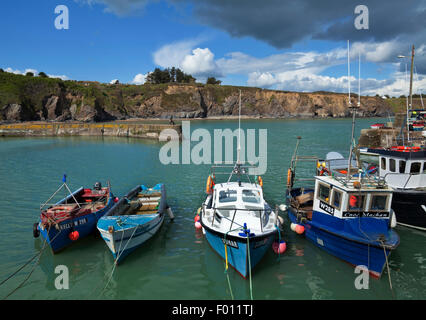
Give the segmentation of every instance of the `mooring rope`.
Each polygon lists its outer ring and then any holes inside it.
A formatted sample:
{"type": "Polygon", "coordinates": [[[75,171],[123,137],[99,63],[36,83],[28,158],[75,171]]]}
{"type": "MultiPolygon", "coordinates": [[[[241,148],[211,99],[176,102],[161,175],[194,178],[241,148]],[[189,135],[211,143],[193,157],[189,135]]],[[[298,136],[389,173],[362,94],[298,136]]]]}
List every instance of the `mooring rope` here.
{"type": "MultiPolygon", "coordinates": [[[[122,254],[126,249],[131,240],[135,233],[138,228],[134,228],[134,229],[132,234],[126,243],[126,244],[122,251],[120,251],[122,252],[118,251],[118,254],[114,262],[113,268],[109,278],[105,286],[99,295],[100,297],[105,290],[109,284],[111,280],[116,267],[118,263],[118,261],[122,254]]],[[[123,239],[124,231],[123,229],[123,231],[122,238],[120,242],[120,248],[119,251],[121,249],[121,244],[123,239]]]]}
{"type": "Polygon", "coordinates": [[[249,238],[250,234],[247,234],[247,243],[248,259],[249,275],[250,291],[250,295],[252,301],[253,299],[253,294],[252,281],[251,266],[250,251],[249,238]]]}
{"type": "MultiPolygon", "coordinates": [[[[46,247],[47,239],[47,237],[46,237],[42,248],[39,253],[38,253],[33,257],[26,263],[9,277],[0,284],[2,284],[6,282],[8,280],[14,275],[25,267],[31,261],[36,257],[38,256],[37,261],[33,266],[30,272],[24,280],[13,290],[3,298],[3,300],[7,299],[7,298],[23,286],[30,277],[34,271],[40,260],[41,256],[44,251],[46,247]]],[[[59,231],[51,241],[52,243],[61,232],[63,230],[59,230],[59,231]]],[[[47,235],[48,235],[51,227],[49,224],[49,227],[47,231],[47,235]]]]}

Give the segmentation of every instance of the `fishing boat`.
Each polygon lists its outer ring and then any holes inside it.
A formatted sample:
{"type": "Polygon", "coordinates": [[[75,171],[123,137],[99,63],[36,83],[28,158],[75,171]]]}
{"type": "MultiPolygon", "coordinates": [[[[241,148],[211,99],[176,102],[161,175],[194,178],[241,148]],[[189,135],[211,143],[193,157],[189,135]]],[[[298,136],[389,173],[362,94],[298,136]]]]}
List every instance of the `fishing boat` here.
{"type": "MultiPolygon", "coordinates": [[[[278,209],[275,213],[264,199],[263,188],[263,179],[259,176],[255,176],[253,182],[250,178],[249,171],[255,167],[245,166],[240,160],[240,137],[238,139],[237,162],[233,165],[218,165],[212,166],[211,175],[207,178],[206,192],[207,196],[200,209],[200,223],[204,234],[209,244],[216,253],[225,260],[227,270],[229,264],[244,278],[251,277],[251,271],[259,262],[276,239],[280,237],[279,230],[281,223],[278,217],[278,209]],[[216,181],[216,175],[228,175],[228,179],[223,182],[216,181]]],[[[240,93],[240,111],[241,109],[241,91],[240,93]]]]}
{"type": "Polygon", "coordinates": [[[109,185],[103,188],[100,182],[96,182],[93,188],[87,188],[81,187],[72,193],[66,183],[66,174],[63,178],[63,183],[51,197],[44,204],[40,206],[41,213],[39,218],[39,222],[34,224],[33,229],[33,236],[37,237],[41,234],[51,248],[53,253],[57,253],[74,242],[87,236],[95,231],[97,221],[114,205],[114,198],[109,185]],[[48,204],[59,191],[65,189],[70,194],[55,204],[48,204]]]}
{"type": "Polygon", "coordinates": [[[169,214],[171,219],[173,219],[173,214],[166,201],[166,189],[164,184],[160,183],[151,188],[149,188],[144,185],[139,185],[132,189],[111,208],[97,223],[97,227],[101,235],[111,252],[117,264],[121,262],[129,254],[155,235],[163,224],[165,213],[169,214]]]}
{"type": "MultiPolygon", "coordinates": [[[[337,156],[322,162],[314,156],[298,156],[297,152],[300,141],[299,137],[288,171],[286,197],[289,218],[292,222],[291,229],[300,234],[304,233],[307,238],[318,247],[352,265],[364,268],[374,277],[380,277],[386,264],[389,267],[388,258],[391,252],[396,249],[400,242],[398,234],[391,228],[395,225],[394,213],[391,207],[393,190],[379,177],[371,176],[368,171],[361,167],[358,157],[356,163],[358,167],[354,167],[353,156],[353,148],[356,108],[351,104],[350,89],[350,81],[348,81],[349,96],[348,101],[349,107],[352,111],[352,132],[347,166],[342,165],[342,157],[337,156]],[[295,186],[296,166],[299,161],[314,161],[315,176],[299,179],[307,184],[300,186],[295,186]]],[[[349,45],[348,40],[348,79],[350,78],[349,45]]],[[[360,79],[359,81],[358,108],[360,107],[360,79]]],[[[359,58],[359,80],[360,76],[360,56],[359,58]]]]}
{"type": "Polygon", "coordinates": [[[295,151],[288,173],[289,175],[286,196],[289,218],[292,224],[290,228],[298,233],[304,233],[307,239],[320,248],[354,266],[365,266],[373,277],[380,277],[391,252],[396,249],[399,244],[399,236],[392,228],[395,224],[394,212],[391,208],[393,190],[387,186],[383,180],[369,175],[367,171],[359,169],[355,170],[350,166],[346,166],[346,170],[349,174],[341,174],[342,166],[333,167],[328,160],[320,160],[314,156],[298,156],[295,151]],[[318,175],[300,179],[296,177],[296,164],[302,161],[313,161],[313,171],[318,175]],[[304,186],[295,186],[300,181],[304,182],[304,186]],[[317,173],[320,167],[322,172],[322,176],[317,173]]]}
{"type": "Polygon", "coordinates": [[[373,129],[381,129],[385,127],[386,126],[382,123],[376,123],[370,126],[372,130],[373,129]]]}
{"type": "Polygon", "coordinates": [[[383,179],[393,190],[393,194],[392,209],[396,212],[397,224],[421,230],[426,230],[426,148],[401,146],[395,146],[390,148],[370,148],[362,149],[361,153],[375,154],[377,156],[378,170],[377,175],[383,179]]]}

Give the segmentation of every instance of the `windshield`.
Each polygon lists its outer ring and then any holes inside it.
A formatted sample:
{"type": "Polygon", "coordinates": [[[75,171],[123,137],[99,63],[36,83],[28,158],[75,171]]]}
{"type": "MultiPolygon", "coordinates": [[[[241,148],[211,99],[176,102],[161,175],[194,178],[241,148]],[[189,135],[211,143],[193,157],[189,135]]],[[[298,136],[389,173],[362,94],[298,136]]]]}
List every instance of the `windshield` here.
{"type": "Polygon", "coordinates": [[[219,192],[219,201],[220,203],[233,202],[237,200],[237,194],[236,190],[227,190],[225,191],[223,190],[219,192]]]}
{"type": "Polygon", "coordinates": [[[242,198],[243,202],[254,203],[259,204],[261,201],[260,195],[259,191],[253,190],[243,190],[242,194],[242,198]]]}

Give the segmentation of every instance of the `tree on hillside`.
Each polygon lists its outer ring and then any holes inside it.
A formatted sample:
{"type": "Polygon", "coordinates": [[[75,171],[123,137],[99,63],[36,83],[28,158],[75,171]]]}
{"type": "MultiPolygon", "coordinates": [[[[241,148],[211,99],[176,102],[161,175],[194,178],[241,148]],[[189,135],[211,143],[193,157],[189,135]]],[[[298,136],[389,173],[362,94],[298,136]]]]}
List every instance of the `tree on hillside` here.
{"type": "Polygon", "coordinates": [[[178,68],[172,67],[174,68],[169,68],[162,70],[160,68],[156,68],[153,72],[148,73],[146,80],[147,83],[155,84],[168,83],[190,83],[195,82],[195,78],[190,75],[186,74],[178,68]]]}
{"type": "Polygon", "coordinates": [[[32,72],[28,72],[27,71],[26,76],[33,77],[34,75],[34,73],[32,72]]]}
{"type": "Polygon", "coordinates": [[[44,78],[48,78],[48,76],[43,72],[39,72],[38,76],[44,78]]]}
{"type": "Polygon", "coordinates": [[[0,69],[0,73],[3,72],[5,71],[1,68],[0,69]]]}
{"type": "Polygon", "coordinates": [[[222,81],[220,80],[218,80],[214,77],[210,77],[208,78],[207,79],[206,84],[215,84],[220,85],[222,81]]]}

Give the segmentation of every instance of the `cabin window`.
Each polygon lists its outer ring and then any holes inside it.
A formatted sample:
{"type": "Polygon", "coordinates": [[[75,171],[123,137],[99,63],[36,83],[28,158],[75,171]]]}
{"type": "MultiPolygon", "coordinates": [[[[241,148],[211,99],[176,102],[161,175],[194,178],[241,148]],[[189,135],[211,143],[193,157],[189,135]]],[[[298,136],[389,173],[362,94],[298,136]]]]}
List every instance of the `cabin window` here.
{"type": "Polygon", "coordinates": [[[424,162],[423,165],[423,172],[422,170],[423,174],[426,174],[426,162],[424,162]]]}
{"type": "Polygon", "coordinates": [[[224,203],[229,202],[233,202],[237,200],[237,191],[235,190],[226,190],[228,191],[223,190],[219,192],[219,202],[224,203]]]}
{"type": "Polygon", "coordinates": [[[414,162],[412,163],[411,164],[410,173],[415,174],[420,173],[421,163],[422,162],[414,162]]]}
{"type": "Polygon", "coordinates": [[[406,163],[406,161],[402,160],[400,160],[399,163],[399,173],[405,173],[406,163]]]}
{"type": "Polygon", "coordinates": [[[320,184],[319,183],[318,198],[321,200],[328,203],[329,201],[330,189],[328,185],[320,184]]]}
{"type": "Polygon", "coordinates": [[[348,194],[349,196],[348,206],[348,210],[351,211],[363,210],[364,206],[365,197],[364,195],[354,194],[348,194]]]}
{"type": "Polygon", "coordinates": [[[382,170],[386,170],[386,158],[381,158],[381,168],[382,170]]]}
{"type": "Polygon", "coordinates": [[[342,197],[342,192],[335,190],[333,190],[332,198],[332,202],[331,203],[336,209],[340,210],[341,203],[342,197]]]}
{"type": "Polygon", "coordinates": [[[395,172],[396,170],[396,163],[395,159],[389,159],[389,169],[391,172],[395,172]]]}
{"type": "Polygon", "coordinates": [[[261,200],[259,191],[253,190],[243,190],[242,195],[242,200],[245,202],[254,203],[259,204],[261,200]]]}
{"type": "Polygon", "coordinates": [[[386,211],[387,209],[387,202],[388,196],[384,195],[373,195],[372,198],[371,202],[370,209],[376,211],[386,211]]]}

